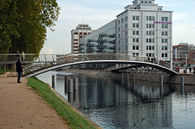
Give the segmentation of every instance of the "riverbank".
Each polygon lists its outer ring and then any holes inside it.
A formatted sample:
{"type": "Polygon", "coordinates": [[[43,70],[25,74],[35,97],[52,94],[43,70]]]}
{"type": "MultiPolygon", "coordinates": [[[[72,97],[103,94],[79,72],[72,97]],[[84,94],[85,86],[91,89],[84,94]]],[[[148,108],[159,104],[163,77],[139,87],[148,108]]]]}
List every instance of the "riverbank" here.
{"type": "Polygon", "coordinates": [[[1,97],[0,104],[0,129],[8,129],[12,128],[17,129],[21,128],[30,129],[49,129],[53,128],[60,129],[100,129],[98,126],[86,118],[79,112],[66,102],[59,97],[48,85],[34,78],[29,78],[27,82],[27,78],[22,78],[22,83],[16,83],[17,77],[6,77],[11,75],[7,73],[7,74],[0,78],[0,99],[1,97]]]}
{"type": "Polygon", "coordinates": [[[46,84],[35,78],[28,78],[28,85],[32,87],[50,106],[54,109],[61,118],[63,118],[72,129],[102,129],[96,125],[96,124],[89,120],[83,115],[70,105],[67,101],[63,99],[54,91],[46,84]]]}

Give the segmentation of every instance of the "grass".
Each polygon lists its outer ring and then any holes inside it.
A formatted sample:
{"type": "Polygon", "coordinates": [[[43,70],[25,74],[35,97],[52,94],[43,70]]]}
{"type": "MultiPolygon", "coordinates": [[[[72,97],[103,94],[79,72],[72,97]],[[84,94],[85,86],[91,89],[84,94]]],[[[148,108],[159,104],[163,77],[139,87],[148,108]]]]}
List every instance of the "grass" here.
{"type": "Polygon", "coordinates": [[[50,106],[55,109],[58,115],[65,120],[70,128],[75,129],[97,129],[96,127],[82,116],[74,111],[71,107],[71,106],[66,104],[52,91],[48,85],[42,82],[36,78],[32,77],[34,78],[28,78],[28,86],[32,87],[45,101],[47,101],[50,106]]]}

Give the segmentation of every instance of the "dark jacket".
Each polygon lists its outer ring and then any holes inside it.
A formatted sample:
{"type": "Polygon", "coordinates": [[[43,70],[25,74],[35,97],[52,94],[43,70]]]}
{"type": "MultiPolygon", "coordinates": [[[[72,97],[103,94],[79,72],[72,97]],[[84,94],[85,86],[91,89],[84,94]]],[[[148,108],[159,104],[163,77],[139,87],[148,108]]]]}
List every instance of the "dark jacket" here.
{"type": "Polygon", "coordinates": [[[19,59],[16,63],[16,71],[18,72],[22,72],[23,71],[22,64],[20,60],[19,59]]]}

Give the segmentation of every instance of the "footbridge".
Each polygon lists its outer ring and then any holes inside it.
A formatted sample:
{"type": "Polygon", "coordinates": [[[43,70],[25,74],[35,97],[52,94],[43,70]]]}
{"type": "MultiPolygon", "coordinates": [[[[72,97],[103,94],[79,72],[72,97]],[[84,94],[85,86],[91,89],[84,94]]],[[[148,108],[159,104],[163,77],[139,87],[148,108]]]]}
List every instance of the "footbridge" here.
{"type": "MultiPolygon", "coordinates": [[[[42,54],[38,56],[32,54],[28,54],[22,55],[19,56],[24,58],[22,62],[24,65],[25,72],[24,76],[30,77],[38,75],[49,71],[56,70],[62,70],[66,68],[73,68],[86,69],[90,67],[90,69],[94,69],[100,68],[103,70],[105,70],[113,72],[119,72],[133,68],[139,68],[143,69],[148,68],[153,68],[162,72],[169,73],[167,74],[173,75],[177,75],[178,73],[171,69],[165,64],[161,64],[161,61],[159,61],[155,59],[155,61],[148,60],[148,57],[132,57],[127,54],[123,54],[113,53],[107,54],[104,53],[100,54],[78,54],[74,55],[70,54],[64,55],[46,54],[42,54]]],[[[6,66],[8,64],[15,64],[16,60],[15,55],[16,57],[16,54],[8,55],[4,55],[0,54],[0,65],[6,66]],[[2,60],[2,55],[5,59],[5,56],[10,57],[6,60],[2,60]]]]}

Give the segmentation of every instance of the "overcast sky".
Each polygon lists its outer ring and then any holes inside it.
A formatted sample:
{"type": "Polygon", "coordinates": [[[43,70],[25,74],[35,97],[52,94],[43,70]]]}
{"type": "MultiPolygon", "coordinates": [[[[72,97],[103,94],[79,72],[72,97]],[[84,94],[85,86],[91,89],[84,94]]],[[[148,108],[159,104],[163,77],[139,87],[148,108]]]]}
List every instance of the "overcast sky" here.
{"type": "MultiPolygon", "coordinates": [[[[66,54],[71,52],[71,30],[75,28],[79,24],[83,23],[88,24],[93,28],[91,29],[96,29],[116,18],[116,15],[123,11],[126,5],[132,4],[132,0],[57,0],[61,9],[59,19],[57,23],[56,21],[56,26],[54,27],[55,31],[53,32],[48,29],[47,35],[47,39],[41,53],[48,54],[48,53],[61,54],[66,54]]],[[[156,4],[162,5],[164,10],[173,11],[173,44],[186,43],[195,44],[195,9],[194,4],[195,6],[195,0],[156,0],[156,4]]]]}

